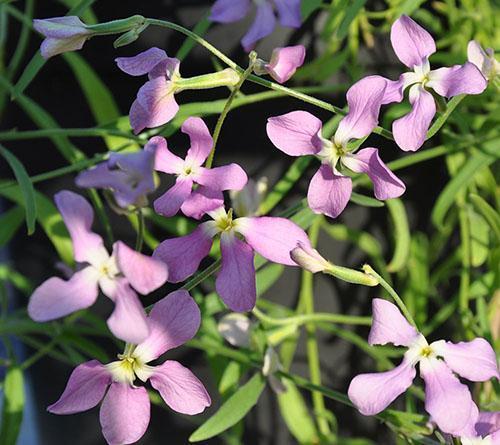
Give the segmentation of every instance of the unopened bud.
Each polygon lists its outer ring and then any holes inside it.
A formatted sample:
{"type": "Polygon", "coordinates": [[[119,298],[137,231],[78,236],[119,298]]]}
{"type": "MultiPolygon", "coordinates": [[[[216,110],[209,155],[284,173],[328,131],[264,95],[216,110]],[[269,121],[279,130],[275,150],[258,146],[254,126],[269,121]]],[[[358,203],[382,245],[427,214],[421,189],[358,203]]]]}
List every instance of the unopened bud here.
{"type": "Polygon", "coordinates": [[[250,347],[250,333],[252,324],[249,318],[242,314],[232,313],[224,316],[220,321],[218,325],[218,331],[227,342],[236,347],[250,347]]]}
{"type": "Polygon", "coordinates": [[[293,261],[306,270],[313,273],[324,272],[332,266],[328,261],[319,254],[319,252],[310,246],[303,243],[299,242],[296,247],[291,251],[290,255],[293,261]]]}

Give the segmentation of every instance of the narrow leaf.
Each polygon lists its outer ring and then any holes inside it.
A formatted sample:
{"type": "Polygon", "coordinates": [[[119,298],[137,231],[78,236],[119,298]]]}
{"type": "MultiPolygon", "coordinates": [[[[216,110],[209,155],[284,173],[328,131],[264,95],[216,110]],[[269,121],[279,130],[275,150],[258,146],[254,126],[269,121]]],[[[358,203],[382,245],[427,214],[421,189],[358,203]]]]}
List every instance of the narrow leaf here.
{"type": "Polygon", "coordinates": [[[387,267],[388,272],[397,272],[403,269],[406,265],[409,257],[410,249],[410,231],[406,211],[403,202],[399,199],[391,199],[386,201],[387,206],[394,226],[394,238],[395,246],[393,256],[387,267]]]}
{"type": "Polygon", "coordinates": [[[8,369],[4,382],[4,393],[2,416],[2,425],[0,431],[0,445],[16,445],[23,417],[24,401],[24,384],[23,373],[16,365],[8,369]]]}
{"type": "Polygon", "coordinates": [[[25,212],[21,206],[15,206],[7,211],[0,215],[0,248],[7,244],[16,232],[23,221],[25,212]]]}

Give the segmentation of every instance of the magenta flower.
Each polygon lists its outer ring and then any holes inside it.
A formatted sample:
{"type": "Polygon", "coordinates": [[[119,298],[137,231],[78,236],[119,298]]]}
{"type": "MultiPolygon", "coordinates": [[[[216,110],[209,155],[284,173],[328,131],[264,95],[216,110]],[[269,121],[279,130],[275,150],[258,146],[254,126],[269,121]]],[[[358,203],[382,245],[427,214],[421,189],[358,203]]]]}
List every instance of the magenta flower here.
{"type": "Polygon", "coordinates": [[[150,150],[148,151],[142,150],[138,152],[124,154],[116,153],[112,153],[107,161],[103,162],[88,170],[81,172],[76,178],[75,182],[79,187],[88,188],[100,188],[111,189],[114,193],[115,200],[119,206],[125,208],[131,205],[144,206],[147,202],[146,195],[154,191],[155,187],[153,173],[155,158],[154,151],[150,150]]]}
{"type": "Polygon", "coordinates": [[[150,381],[152,387],[157,390],[167,405],[176,412],[191,415],[200,413],[211,404],[210,397],[201,381],[189,370],[176,361],[168,360],[157,366],[147,365],[166,352],[183,344],[195,336],[200,324],[200,312],[196,304],[187,291],[179,290],[170,294],[155,304],[147,319],[150,333],[146,339],[137,345],[127,345],[123,354],[118,355],[119,360],[105,365],[96,360],[89,361],[78,366],[72,373],[65,389],[58,401],[48,407],[48,411],[54,414],[66,415],[86,411],[96,406],[102,400],[100,411],[100,420],[103,434],[108,444],[113,445],[131,444],[139,440],[147,429],[150,419],[150,401],[145,387],[133,385],[136,378],[143,382],[150,381]]]}
{"type": "Polygon", "coordinates": [[[391,34],[392,47],[400,61],[414,71],[403,73],[397,82],[389,80],[383,103],[401,102],[404,96],[404,90],[410,86],[409,99],[412,106],[411,112],[393,122],[392,130],[396,142],[401,149],[407,151],[415,151],[423,145],[431,122],[436,112],[436,103],[428,89],[432,89],[436,94],[448,98],[461,94],[479,94],[485,90],[487,83],[476,66],[469,62],[447,68],[441,68],[431,71],[428,57],[437,51],[434,40],[430,34],[409,17],[403,15],[392,25],[391,34]]]}
{"type": "Polygon", "coordinates": [[[425,407],[431,418],[443,432],[458,436],[475,436],[475,426],[478,420],[478,411],[467,386],[460,382],[455,373],[471,381],[480,382],[493,378],[499,378],[499,373],[495,353],[487,341],[481,338],[477,338],[469,342],[454,343],[441,340],[429,344],[422,334],[409,324],[394,304],[382,299],[373,299],[373,321],[368,340],[370,345],[380,345],[391,343],[397,346],[404,346],[408,347],[401,364],[391,371],[358,375],[352,381],[348,390],[348,396],[358,410],[365,415],[374,415],[382,411],[411,385],[416,375],[416,364],[420,365],[420,375],[425,383],[425,407]]]}
{"type": "Polygon", "coordinates": [[[284,83],[291,78],[296,71],[304,62],[306,51],[304,45],[298,45],[282,48],[276,48],[273,50],[270,62],[266,62],[258,58],[254,71],[256,74],[261,75],[267,74],[269,75],[280,84],[284,83]]]}
{"type": "Polygon", "coordinates": [[[368,136],[377,124],[379,111],[385,88],[385,80],[378,76],[369,76],[355,83],[347,92],[348,114],[342,119],[332,140],[324,139],[321,134],[322,122],[311,114],[304,111],[296,111],[268,119],[267,134],[276,147],[290,156],[315,155],[321,162],[321,166],[310,182],[307,199],[310,207],[315,213],[321,213],[335,218],[345,209],[352,192],[352,180],[337,169],[338,164],[356,173],[366,173],[373,182],[375,198],[382,200],[399,197],[405,192],[405,184],[391,172],[381,160],[377,148],[365,148],[356,153],[350,153],[347,144],[352,139],[360,139],[368,136]]]}
{"type": "Polygon", "coordinates": [[[157,213],[167,217],[175,215],[180,209],[185,214],[199,219],[207,211],[214,210],[223,204],[222,190],[241,190],[247,182],[248,178],[244,170],[238,165],[233,163],[228,165],[209,169],[202,167],[213,146],[213,140],[207,127],[201,118],[195,117],[190,117],[182,124],[181,131],[189,136],[191,145],[184,160],[169,151],[166,140],[158,136],[151,139],[146,146],[145,151],[152,150],[156,151],[155,170],[178,176],[175,185],[154,202],[154,208],[157,213]],[[193,187],[194,183],[202,186],[194,192],[193,187]]]}
{"type": "Polygon", "coordinates": [[[142,305],[133,289],[144,295],[149,293],[163,285],[168,277],[167,267],[162,263],[133,250],[119,240],[113,246],[113,253],[109,255],[100,236],[91,231],[94,214],[91,206],[84,198],[70,191],[61,191],[55,195],[55,201],[72,239],[75,260],[83,266],[67,281],[54,277],[50,278],[34,290],[28,305],[28,313],[33,320],[43,322],[60,318],[79,310],[90,307],[96,300],[99,289],[115,303],[115,309],[106,323],[115,336],[127,342],[138,343],[145,339],[149,333],[145,315],[142,305]]]}
{"type": "MultiPolygon", "coordinates": [[[[253,0],[257,7],[255,19],[251,27],[243,38],[241,42],[246,52],[251,51],[259,40],[271,34],[276,26],[276,22],[275,9],[276,9],[280,24],[285,27],[299,28],[301,24],[301,19],[300,0],[253,0]]],[[[217,0],[213,6],[211,12],[210,20],[221,23],[229,23],[238,21],[242,19],[249,13],[252,2],[251,0],[217,0]]]]}
{"type": "Polygon", "coordinates": [[[213,220],[202,223],[189,235],[166,240],[161,243],[153,253],[153,257],[165,262],[169,270],[169,282],[181,282],[196,272],[202,259],[208,255],[215,235],[220,234],[221,255],[222,263],[216,281],[216,291],[231,310],[241,312],[250,310],[255,306],[256,296],[254,258],[254,251],[270,261],[284,265],[297,266],[290,256],[290,251],[300,242],[310,244],[307,235],[300,227],[287,219],[276,217],[242,217],[233,220],[232,209],[227,212],[222,207],[208,213],[213,220]],[[238,235],[242,235],[244,240],[240,239],[238,235]]]}

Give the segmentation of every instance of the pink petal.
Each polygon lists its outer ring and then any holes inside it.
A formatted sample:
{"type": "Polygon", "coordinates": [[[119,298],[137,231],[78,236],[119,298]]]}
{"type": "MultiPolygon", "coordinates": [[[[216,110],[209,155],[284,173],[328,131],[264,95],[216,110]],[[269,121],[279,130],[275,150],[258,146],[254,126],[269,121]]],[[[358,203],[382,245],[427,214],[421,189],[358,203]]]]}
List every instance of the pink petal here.
{"type": "Polygon", "coordinates": [[[385,79],[379,76],[368,76],[355,83],[347,92],[347,101],[349,109],[348,113],[340,122],[337,130],[335,134],[335,140],[340,146],[351,139],[359,139],[369,135],[378,123],[379,112],[383,100],[387,82],[385,79]]]}
{"type": "Polygon", "coordinates": [[[427,132],[431,122],[436,112],[436,105],[433,96],[428,92],[423,89],[421,85],[415,85],[410,88],[409,100],[413,107],[411,112],[401,118],[394,121],[392,127],[395,140],[399,147],[405,151],[415,151],[421,147],[425,141],[427,132]]]}
{"type": "Polygon", "coordinates": [[[403,15],[392,25],[390,38],[394,50],[400,61],[410,68],[421,65],[423,61],[436,51],[435,42],[431,35],[423,28],[407,16],[403,15]]]}
{"type": "Polygon", "coordinates": [[[154,201],[154,208],[155,212],[166,217],[170,217],[174,215],[178,212],[182,205],[190,195],[192,191],[193,182],[191,178],[179,176],[174,185],[161,196],[154,201]]]}
{"type": "Polygon", "coordinates": [[[306,232],[293,222],[284,218],[274,217],[244,217],[235,220],[236,230],[244,236],[247,243],[258,253],[270,261],[286,265],[297,266],[290,256],[290,252],[296,247],[299,242],[309,245],[310,243],[306,232]]]}
{"type": "Polygon", "coordinates": [[[191,194],[184,202],[181,207],[181,210],[184,215],[197,219],[201,219],[207,213],[223,206],[224,202],[223,194],[221,191],[215,190],[202,186],[201,186],[194,190],[191,194]]]}
{"type": "Polygon", "coordinates": [[[274,0],[274,3],[278,11],[278,15],[279,19],[281,25],[285,27],[299,28],[301,25],[301,4],[300,0],[274,0]]]}
{"type": "Polygon", "coordinates": [[[176,361],[169,360],[158,366],[154,367],[154,372],[149,379],[153,387],[158,391],[165,402],[171,409],[182,414],[193,415],[203,412],[206,407],[210,406],[211,402],[210,397],[203,384],[191,371],[176,361]]]}
{"type": "Polygon", "coordinates": [[[74,257],[77,262],[87,262],[96,266],[108,258],[108,254],[104,246],[102,238],[97,234],[91,231],[94,215],[93,210],[89,203],[81,196],[70,191],[64,190],[55,195],[54,199],[72,239],[74,252],[74,257]]]}
{"type": "Polygon", "coordinates": [[[276,24],[276,20],[271,3],[266,0],[259,4],[258,3],[256,16],[253,23],[248,31],[243,38],[241,42],[246,52],[250,52],[255,46],[258,41],[272,33],[276,24]]]}
{"type": "Polygon", "coordinates": [[[269,118],[266,129],[268,136],[272,142],[278,149],[291,156],[312,155],[317,154],[322,148],[321,136],[322,122],[317,118],[311,114],[305,111],[295,111],[283,115],[269,118]]]}
{"type": "Polygon", "coordinates": [[[409,346],[415,341],[419,334],[413,326],[409,324],[406,319],[395,305],[388,301],[380,298],[376,298],[372,300],[372,307],[373,319],[371,328],[368,339],[369,345],[383,345],[389,343],[399,346],[409,346]]]}
{"type": "Polygon", "coordinates": [[[469,389],[457,379],[444,361],[433,358],[428,358],[420,361],[420,373],[425,383],[425,391],[426,395],[425,404],[425,408],[433,420],[443,432],[450,434],[456,434],[460,435],[470,431],[473,435],[475,425],[478,418],[478,410],[472,399],[469,389]]]}
{"type": "Polygon", "coordinates": [[[133,131],[135,135],[139,133],[148,126],[149,122],[149,115],[145,109],[142,106],[136,98],[132,104],[129,113],[130,124],[133,131]]]}
{"type": "Polygon", "coordinates": [[[50,405],[47,409],[50,413],[62,415],[73,414],[91,409],[97,405],[102,399],[106,391],[107,387],[111,382],[111,376],[107,369],[101,363],[96,360],[92,360],[76,367],[73,371],[62,395],[54,404],[50,405]]]}
{"type": "Polygon", "coordinates": [[[246,184],[248,180],[248,177],[245,171],[237,164],[231,162],[231,164],[219,167],[208,169],[201,167],[199,168],[193,178],[194,182],[215,190],[241,190],[246,184]]]}
{"type": "Polygon", "coordinates": [[[486,52],[477,41],[472,40],[468,44],[467,51],[468,61],[474,64],[481,72],[486,78],[492,67],[492,62],[490,58],[486,52]]]}
{"type": "Polygon", "coordinates": [[[171,349],[178,347],[194,337],[198,331],[201,321],[200,311],[197,305],[187,291],[180,289],[169,294],[155,304],[148,318],[148,323],[150,330],[150,335],[135,348],[134,355],[139,358],[142,362],[147,363],[158,358],[162,354],[171,349]]]}
{"type": "Polygon", "coordinates": [[[81,50],[87,39],[89,37],[85,35],[80,37],[75,37],[67,39],[52,38],[48,38],[44,39],[40,47],[40,53],[44,59],[48,59],[56,55],[72,51],[81,50]]]}
{"type": "Polygon", "coordinates": [[[137,101],[147,114],[147,128],[154,128],[166,124],[177,114],[179,107],[175,100],[174,93],[173,82],[167,81],[165,77],[161,76],[148,81],[140,88],[137,97],[137,101]]]}
{"type": "Polygon", "coordinates": [[[186,155],[186,161],[196,166],[201,166],[207,158],[213,146],[213,140],[208,129],[208,128],[202,119],[198,117],[189,117],[183,124],[181,128],[182,132],[188,135],[190,139],[191,146],[186,155]]]}
{"type": "MultiPolygon", "coordinates": [[[[500,411],[495,412],[480,412],[478,420],[475,426],[476,433],[482,436],[486,436],[493,433],[497,431],[500,433],[500,411]]],[[[497,445],[494,441],[492,445],[497,445]]]]}
{"type": "Polygon", "coordinates": [[[169,272],[169,282],[176,283],[182,281],[196,272],[203,258],[207,256],[210,250],[212,243],[212,236],[205,223],[200,225],[197,229],[190,234],[185,236],[169,239],[162,242],[154,251],[153,256],[167,264],[169,272]]]}
{"type": "Polygon", "coordinates": [[[351,170],[358,173],[365,173],[369,176],[373,183],[375,197],[380,200],[384,200],[399,197],[404,193],[406,188],[403,182],[384,164],[380,158],[376,148],[365,148],[352,155],[347,155],[342,158],[342,163],[351,170]]]}
{"type": "Polygon", "coordinates": [[[114,59],[119,69],[132,76],[138,76],[147,74],[159,63],[168,57],[164,50],[154,47],[151,48],[132,57],[121,57],[114,59]]]}
{"type": "Polygon", "coordinates": [[[119,241],[114,244],[114,251],[113,255],[116,258],[119,269],[126,278],[131,286],[139,293],[146,295],[161,287],[167,281],[168,275],[168,271],[165,264],[155,259],[137,252],[130,248],[122,242],[119,241]]]}
{"type": "Polygon", "coordinates": [[[216,280],[216,290],[219,295],[227,306],[233,311],[238,312],[243,312],[250,311],[255,306],[256,298],[256,290],[254,260],[254,254],[252,248],[247,244],[239,239],[233,234],[222,233],[221,238],[221,252],[222,264],[216,280]]]}
{"type": "Polygon", "coordinates": [[[144,387],[132,387],[125,383],[114,382],[111,386],[101,406],[100,413],[100,421],[103,434],[108,444],[113,445],[131,444],[139,440],[145,433],[149,424],[150,416],[150,403],[148,394],[144,387]]]}
{"type": "Polygon", "coordinates": [[[296,71],[296,69],[303,65],[306,52],[304,45],[298,45],[282,48],[278,48],[274,49],[272,55],[270,63],[265,66],[270,75],[279,83],[283,83],[290,79],[296,71]]]}
{"type": "Polygon", "coordinates": [[[38,322],[43,322],[63,317],[76,311],[90,307],[96,301],[98,294],[98,275],[95,269],[91,265],[74,274],[68,282],[57,277],[50,278],[36,288],[31,297],[28,306],[28,313],[31,318],[38,322]]]}
{"type": "Polygon", "coordinates": [[[315,213],[324,214],[330,217],[335,218],[340,215],[347,205],[352,192],[352,182],[350,178],[333,172],[332,167],[324,163],[312,178],[309,186],[307,198],[309,206],[315,213]]]}
{"type": "Polygon", "coordinates": [[[393,103],[397,102],[397,103],[401,102],[404,96],[403,90],[404,88],[404,79],[402,74],[399,79],[394,81],[389,79],[383,78],[386,82],[386,88],[384,92],[384,96],[382,100],[382,105],[387,104],[393,103]]]}
{"type": "Polygon", "coordinates": [[[416,375],[416,370],[409,360],[404,358],[401,364],[391,371],[358,375],[352,380],[348,389],[348,397],[358,410],[364,415],[368,416],[378,414],[390,405],[396,398],[410,387],[416,375]]]}
{"type": "Polygon", "coordinates": [[[211,12],[209,19],[216,22],[223,23],[229,23],[241,20],[243,18],[244,18],[249,11],[250,7],[250,0],[217,0],[212,7],[211,12]]]}
{"type": "Polygon", "coordinates": [[[168,148],[166,139],[160,136],[155,136],[149,140],[143,150],[152,151],[155,153],[155,164],[154,169],[168,174],[180,174],[183,170],[184,160],[172,153],[168,148]]]}
{"type": "Polygon", "coordinates": [[[483,76],[480,71],[473,63],[468,62],[463,65],[456,65],[452,67],[434,70],[429,73],[429,80],[426,85],[434,90],[440,95],[447,98],[462,94],[480,94],[487,88],[487,81],[483,76]]]}

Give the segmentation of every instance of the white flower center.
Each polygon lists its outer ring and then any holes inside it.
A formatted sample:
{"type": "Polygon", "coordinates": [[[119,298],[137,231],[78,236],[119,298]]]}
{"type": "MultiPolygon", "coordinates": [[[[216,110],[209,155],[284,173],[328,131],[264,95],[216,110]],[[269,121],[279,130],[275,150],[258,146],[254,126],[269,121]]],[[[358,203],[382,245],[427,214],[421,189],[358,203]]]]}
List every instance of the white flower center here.
{"type": "Polygon", "coordinates": [[[128,344],[123,354],[118,354],[118,360],[105,365],[112,376],[113,381],[131,384],[132,386],[137,376],[142,381],[146,381],[151,376],[153,368],[142,362],[134,353],[135,346],[128,344]]]}
{"type": "Polygon", "coordinates": [[[325,139],[321,137],[322,148],[318,154],[316,155],[321,162],[325,164],[330,164],[334,170],[338,162],[347,152],[345,144],[341,144],[337,142],[325,139]]]}

